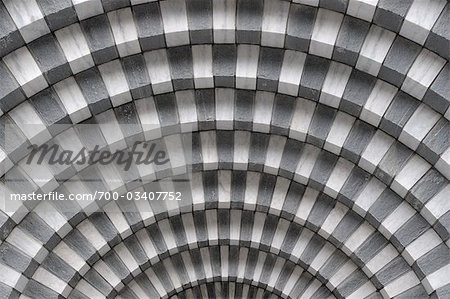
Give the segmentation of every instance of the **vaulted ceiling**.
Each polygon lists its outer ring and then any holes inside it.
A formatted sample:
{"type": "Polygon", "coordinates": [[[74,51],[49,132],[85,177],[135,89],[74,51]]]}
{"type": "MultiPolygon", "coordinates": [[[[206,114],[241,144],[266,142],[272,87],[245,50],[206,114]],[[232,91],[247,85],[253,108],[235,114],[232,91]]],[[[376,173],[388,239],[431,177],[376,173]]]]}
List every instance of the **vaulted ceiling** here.
{"type": "Polygon", "coordinates": [[[450,298],[450,4],[444,0],[167,0],[1,0],[0,5],[0,205],[0,298],[265,298],[450,298]],[[192,155],[179,165],[173,162],[170,168],[158,171],[150,167],[135,167],[128,171],[100,165],[86,167],[27,164],[30,144],[52,143],[69,150],[95,143],[112,148],[131,145],[137,138],[160,141],[172,157],[186,154],[173,144],[174,133],[189,141],[192,155]],[[27,201],[10,204],[9,193],[58,192],[63,194],[101,191],[128,192],[148,192],[170,190],[175,186],[163,178],[179,179],[176,185],[183,197],[181,201],[118,201],[82,203],[74,202],[27,201]],[[95,132],[79,129],[84,125],[98,124],[101,129],[95,132]]]}

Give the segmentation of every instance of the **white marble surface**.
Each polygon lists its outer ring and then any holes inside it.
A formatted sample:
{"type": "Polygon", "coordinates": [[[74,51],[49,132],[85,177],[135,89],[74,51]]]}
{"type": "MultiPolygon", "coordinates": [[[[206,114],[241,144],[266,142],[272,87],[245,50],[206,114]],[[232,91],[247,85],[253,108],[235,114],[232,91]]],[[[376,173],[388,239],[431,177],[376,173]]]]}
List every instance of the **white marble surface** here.
{"type": "Polygon", "coordinates": [[[3,2],[9,14],[13,20],[20,32],[22,36],[27,43],[32,41],[39,37],[44,35],[51,32],[50,31],[39,7],[35,0],[4,0],[3,2]]]}
{"type": "Polygon", "coordinates": [[[55,31],[55,35],[74,74],[78,73],[94,66],[93,59],[86,40],[81,30],[79,23],[74,24],[59,30],[55,31]]]}
{"type": "Polygon", "coordinates": [[[397,92],[398,90],[396,87],[381,80],[377,80],[377,81],[370,95],[361,112],[360,118],[365,121],[375,126],[378,126],[383,116],[397,92]]]}
{"type": "Polygon", "coordinates": [[[429,107],[429,106],[425,104],[421,104],[416,110],[409,120],[405,125],[399,137],[399,141],[403,143],[413,150],[417,149],[420,143],[429,132],[434,126],[440,118],[442,116],[429,107]]]}
{"type": "Polygon", "coordinates": [[[280,214],[282,210],[285,199],[290,186],[290,181],[287,179],[279,176],[278,175],[276,184],[274,190],[271,203],[270,206],[270,213],[277,215],[281,215],[280,214]]]}
{"type": "MultiPolygon", "coordinates": [[[[30,141],[33,144],[41,145],[52,138],[45,125],[35,110],[29,102],[23,102],[8,113],[16,124],[30,141]]],[[[6,134],[8,134],[8,129],[9,128],[5,127],[6,134]]]]}
{"type": "Polygon", "coordinates": [[[126,8],[118,10],[112,11],[108,13],[108,17],[111,27],[117,48],[120,56],[123,57],[141,52],[140,45],[139,46],[138,36],[132,13],[130,8],[126,8]]]}
{"type": "Polygon", "coordinates": [[[421,211],[421,215],[423,215],[425,219],[431,223],[433,223],[443,215],[450,210],[450,202],[448,199],[448,195],[450,191],[450,184],[447,184],[443,189],[438,192],[435,196],[426,203],[424,207],[421,211]]]}
{"type": "Polygon", "coordinates": [[[424,44],[429,34],[429,32],[435,23],[444,8],[446,4],[446,0],[414,0],[406,15],[404,22],[400,31],[400,35],[405,36],[405,37],[422,45],[424,44]]]}
{"type": "Polygon", "coordinates": [[[351,129],[352,129],[355,118],[345,113],[338,111],[335,118],[325,142],[324,149],[325,149],[337,155],[339,155],[344,144],[351,129]]]}
{"type": "Polygon", "coordinates": [[[292,118],[289,134],[289,137],[301,141],[305,141],[308,130],[316,107],[315,103],[306,99],[298,98],[293,117],[292,118]]]}
{"type": "Polygon", "coordinates": [[[3,60],[10,71],[20,85],[27,96],[31,96],[44,89],[49,86],[43,75],[36,62],[29,51],[27,47],[22,47],[4,57],[3,56],[3,60]]]}
{"type": "Polygon", "coordinates": [[[33,258],[39,263],[43,261],[46,256],[47,256],[48,252],[38,240],[24,232],[20,228],[16,227],[11,232],[6,239],[6,242],[14,246],[22,251],[28,256],[33,258]]]}
{"type": "Polygon", "coordinates": [[[366,21],[371,22],[373,18],[378,2],[378,0],[349,0],[347,11],[347,14],[366,21]]]}
{"type": "Polygon", "coordinates": [[[177,107],[178,109],[178,114],[181,126],[181,132],[188,132],[197,131],[198,127],[198,119],[196,107],[195,102],[195,96],[194,91],[189,91],[178,91],[174,94],[176,94],[177,107]]]}
{"type": "Polygon", "coordinates": [[[248,161],[249,155],[249,149],[251,133],[247,131],[237,131],[234,135],[234,148],[233,165],[233,169],[238,170],[247,170],[248,161]]]}
{"type": "Polygon", "coordinates": [[[279,79],[278,92],[294,96],[297,96],[301,78],[303,71],[304,63],[306,58],[306,54],[298,51],[286,50],[285,53],[279,79]]]}
{"type": "Polygon", "coordinates": [[[161,127],[157,111],[155,105],[153,97],[148,97],[150,98],[145,98],[134,101],[136,108],[139,117],[144,134],[146,140],[151,140],[156,139],[161,137],[161,127]]]}
{"type": "Polygon", "coordinates": [[[401,196],[405,197],[408,192],[425,173],[431,168],[430,164],[418,155],[414,155],[406,164],[402,169],[396,176],[390,187],[401,196]]]}
{"type": "Polygon", "coordinates": [[[439,236],[434,229],[430,228],[407,246],[402,253],[403,256],[410,266],[417,260],[424,255],[442,243],[442,239],[439,236]]]}
{"type": "Polygon", "coordinates": [[[290,3],[286,1],[276,0],[264,0],[264,9],[262,21],[261,46],[265,46],[283,48],[284,46],[285,36],[290,5],[290,3]]]}
{"type": "Polygon", "coordinates": [[[378,129],[372,139],[363,152],[360,160],[358,164],[359,166],[370,173],[373,173],[378,165],[380,163],[384,156],[395,141],[391,136],[385,133],[378,129]]]}
{"type": "Polygon", "coordinates": [[[392,281],[388,284],[382,289],[380,291],[384,298],[392,298],[413,287],[420,283],[419,279],[417,277],[413,271],[409,271],[398,278],[392,281]]]}
{"type": "Polygon", "coordinates": [[[408,202],[404,201],[387,217],[383,221],[380,225],[379,230],[386,238],[390,238],[398,229],[412,217],[417,213],[411,206],[408,202]]]}
{"type": "Polygon", "coordinates": [[[236,0],[212,0],[213,8],[213,23],[214,39],[214,43],[235,43],[236,12],[236,0]]]}
{"type": "Polygon", "coordinates": [[[337,202],[336,205],[330,212],[322,224],[319,230],[319,234],[325,238],[329,238],[335,229],[339,224],[348,211],[347,207],[341,203],[337,202]]]}
{"type": "Polygon", "coordinates": [[[104,12],[101,0],[72,0],[72,2],[75,8],[78,18],[81,20],[87,19],[93,16],[95,16],[104,13],[104,12]]]}
{"type": "Polygon", "coordinates": [[[269,92],[257,91],[256,94],[255,99],[253,119],[253,130],[257,132],[269,133],[274,99],[274,94],[269,92]]]}
{"type": "Polygon", "coordinates": [[[356,68],[361,70],[374,76],[377,76],[380,70],[382,64],[396,36],[395,33],[375,25],[372,25],[361,49],[359,57],[356,66],[356,68]]]}
{"type": "Polygon", "coordinates": [[[160,6],[163,22],[164,30],[166,38],[166,42],[168,47],[172,47],[187,44],[189,44],[188,22],[187,20],[186,5],[184,0],[169,0],[160,2],[160,6]]]}
{"type": "Polygon", "coordinates": [[[38,267],[38,268],[34,273],[32,277],[34,280],[40,283],[49,288],[57,293],[62,295],[63,296],[68,296],[72,290],[72,288],[66,283],[58,277],[53,274],[42,267],[38,267]]]}
{"type": "Polygon", "coordinates": [[[219,201],[218,205],[219,209],[221,208],[225,208],[230,209],[231,205],[231,175],[232,177],[231,171],[226,170],[222,170],[218,172],[218,201],[219,201]]]}
{"type": "Polygon", "coordinates": [[[264,172],[271,173],[269,174],[277,175],[280,164],[282,157],[283,152],[287,139],[287,138],[282,136],[276,135],[271,135],[268,146],[264,164],[264,172]]]}
{"type": "Polygon", "coordinates": [[[331,58],[334,46],[341,24],[343,18],[343,14],[320,8],[317,14],[315,23],[312,35],[310,44],[309,53],[327,58],[331,58]]]}
{"type": "Polygon", "coordinates": [[[129,92],[130,88],[128,85],[122,66],[119,60],[115,60],[99,66],[99,70],[111,100],[113,107],[116,107],[126,103],[132,101],[131,93],[129,92]]]}
{"type": "Polygon", "coordinates": [[[58,96],[63,104],[73,123],[78,123],[92,116],[85,99],[78,85],[73,77],[70,77],[54,85],[54,88],[58,96]]]}
{"type": "Polygon", "coordinates": [[[297,166],[294,177],[295,181],[305,185],[307,185],[310,175],[314,167],[316,161],[320,153],[320,149],[310,144],[306,144],[303,149],[303,151],[297,166]]]}
{"type": "Polygon", "coordinates": [[[402,85],[401,89],[415,97],[420,100],[421,100],[430,86],[441,70],[444,67],[446,60],[434,53],[424,48],[411,67],[402,85]]]}
{"type": "Polygon", "coordinates": [[[375,178],[372,178],[366,185],[365,187],[356,199],[354,206],[351,208],[356,211],[360,216],[364,217],[369,209],[382,193],[386,187],[382,182],[375,178]]]}
{"type": "Polygon", "coordinates": [[[212,54],[212,45],[193,45],[192,48],[193,64],[194,80],[195,88],[199,89],[200,88],[210,88],[214,87],[213,69],[212,54]]]}
{"type": "MultiPolygon", "coordinates": [[[[319,194],[319,192],[314,189],[307,187],[307,188],[298,207],[295,217],[295,221],[301,225],[304,225],[316,201],[319,194]]],[[[301,254],[302,253],[298,253],[300,258],[301,254]]],[[[293,250],[293,253],[298,251],[293,250]]]]}
{"type": "Polygon", "coordinates": [[[147,66],[147,68],[152,86],[153,92],[155,94],[159,94],[173,91],[171,79],[171,75],[167,55],[166,50],[163,49],[155,51],[147,52],[144,55],[147,66]]]}
{"type": "Polygon", "coordinates": [[[323,84],[321,93],[319,101],[324,104],[335,108],[339,107],[340,102],[344,92],[352,71],[352,68],[346,65],[332,61],[330,65],[327,75],[323,84]]]}
{"type": "Polygon", "coordinates": [[[450,273],[450,264],[447,264],[447,265],[439,269],[425,277],[426,278],[422,281],[425,288],[430,295],[433,291],[450,283],[448,273],[450,273]]]}
{"type": "Polygon", "coordinates": [[[324,190],[325,193],[334,198],[336,198],[341,189],[345,183],[351,172],[354,166],[354,164],[343,158],[339,158],[330,176],[325,185],[324,190]]]}
{"type": "Polygon", "coordinates": [[[103,136],[109,147],[112,152],[118,150],[127,148],[127,145],[113,110],[108,110],[100,114],[96,115],[96,119],[103,136]]]}

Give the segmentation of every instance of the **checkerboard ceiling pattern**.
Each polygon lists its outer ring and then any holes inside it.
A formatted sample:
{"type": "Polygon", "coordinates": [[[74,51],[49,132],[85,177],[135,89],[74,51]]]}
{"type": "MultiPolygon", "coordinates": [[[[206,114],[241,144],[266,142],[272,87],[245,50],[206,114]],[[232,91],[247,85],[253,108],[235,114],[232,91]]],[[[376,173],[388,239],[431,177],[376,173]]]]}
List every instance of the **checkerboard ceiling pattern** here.
{"type": "Polygon", "coordinates": [[[448,298],[450,294],[450,5],[444,0],[292,0],[1,0],[0,5],[0,147],[0,199],[9,192],[28,192],[133,191],[165,190],[167,183],[153,181],[166,177],[182,177],[187,168],[192,169],[192,179],[183,184],[183,202],[111,202],[101,206],[95,201],[84,207],[75,202],[68,213],[59,203],[25,202],[0,211],[0,298],[248,298],[448,298]],[[192,140],[192,161],[164,172],[138,166],[126,171],[99,166],[86,167],[25,164],[30,143],[52,142],[66,149],[85,144],[88,137],[112,148],[138,138],[161,141],[172,155],[183,155],[170,137],[179,133],[192,140]],[[94,136],[86,136],[78,127],[94,123],[107,125],[94,136]],[[23,182],[15,187],[4,183],[6,174],[23,182]],[[101,178],[101,184],[87,184],[91,177],[101,178]],[[121,124],[133,124],[133,130],[120,129],[121,124]]]}

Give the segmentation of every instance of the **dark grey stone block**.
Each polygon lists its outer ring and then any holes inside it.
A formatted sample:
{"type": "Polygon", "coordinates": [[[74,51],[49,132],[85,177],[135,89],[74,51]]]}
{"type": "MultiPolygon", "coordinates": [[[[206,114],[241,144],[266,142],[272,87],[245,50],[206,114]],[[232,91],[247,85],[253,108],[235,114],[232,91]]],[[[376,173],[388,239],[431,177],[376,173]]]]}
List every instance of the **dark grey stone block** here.
{"type": "Polygon", "coordinates": [[[98,114],[111,108],[112,106],[110,101],[108,92],[99,72],[96,68],[92,68],[87,70],[76,75],[75,78],[86,100],[91,111],[94,115],[98,114]]]}
{"type": "Polygon", "coordinates": [[[400,251],[401,251],[408,245],[417,238],[423,233],[430,228],[429,224],[420,214],[416,214],[411,218],[391,237],[391,241],[394,246],[400,251]]]}
{"type": "Polygon", "coordinates": [[[360,267],[362,267],[370,260],[380,251],[388,244],[388,241],[380,232],[376,231],[366,239],[363,244],[358,247],[352,255],[355,259],[355,263],[360,267]]]}
{"type": "Polygon", "coordinates": [[[55,136],[60,133],[64,129],[68,127],[62,125],[65,124],[69,125],[72,123],[64,107],[56,94],[53,89],[47,89],[32,97],[29,101],[33,106],[52,135],[55,136]]]}
{"type": "Polygon", "coordinates": [[[218,206],[218,179],[217,172],[215,171],[207,171],[202,173],[202,176],[204,192],[205,208],[208,209],[216,209],[218,206]]]}
{"type": "Polygon", "coordinates": [[[435,164],[438,160],[440,155],[450,146],[450,122],[442,117],[430,131],[418,147],[417,152],[430,162],[431,164],[435,164]]]}
{"type": "Polygon", "coordinates": [[[257,211],[266,212],[268,211],[270,205],[274,190],[276,182],[276,176],[263,173],[261,176],[259,184],[257,199],[257,211]]]}
{"type": "Polygon", "coordinates": [[[138,99],[152,96],[152,91],[151,87],[150,80],[147,70],[145,61],[142,55],[138,54],[138,55],[129,56],[122,59],[122,64],[124,71],[128,84],[133,99],[138,99]]]}
{"type": "Polygon", "coordinates": [[[318,197],[307,219],[306,226],[310,229],[316,232],[321,226],[327,217],[330,212],[335,206],[335,200],[330,197],[324,193],[321,193],[318,197]]]}
{"type": "Polygon", "coordinates": [[[111,222],[105,213],[94,213],[88,218],[91,222],[110,246],[111,247],[113,247],[118,244],[121,240],[120,236],[115,227],[111,222]]]}
{"type": "Polygon", "coordinates": [[[419,279],[423,279],[426,276],[434,272],[439,269],[444,265],[447,264],[450,259],[450,252],[449,248],[442,243],[418,259],[416,261],[412,266],[416,273],[419,273],[419,279]]]}
{"type": "Polygon", "coordinates": [[[193,44],[205,44],[212,43],[213,39],[212,24],[212,4],[210,0],[203,1],[195,0],[187,0],[186,2],[187,16],[191,42],[193,44]]]}
{"type": "Polygon", "coordinates": [[[444,187],[448,184],[448,180],[441,175],[436,169],[432,168],[410,189],[405,199],[412,204],[416,209],[421,210],[426,203],[444,187]]]}
{"type": "Polygon", "coordinates": [[[235,92],[234,115],[234,119],[235,123],[234,125],[236,130],[252,130],[253,110],[255,98],[255,92],[246,90],[236,90],[235,92]]]}
{"type": "Polygon", "coordinates": [[[335,11],[342,13],[345,13],[347,9],[348,4],[348,0],[341,0],[337,1],[333,0],[320,0],[319,5],[321,7],[335,11]]]}
{"type": "Polygon", "coordinates": [[[281,216],[291,221],[294,217],[300,203],[299,197],[301,199],[305,191],[305,186],[295,182],[292,182],[289,189],[285,200],[283,206],[282,211],[283,209],[281,216]]]}
{"type": "Polygon", "coordinates": [[[55,299],[59,298],[60,294],[43,285],[38,282],[34,280],[30,280],[27,285],[24,291],[23,290],[23,294],[29,297],[39,299],[55,299]]]}
{"type": "Polygon", "coordinates": [[[395,193],[390,189],[385,189],[383,193],[382,193],[371,207],[368,212],[366,218],[373,226],[378,227],[383,221],[385,219],[402,203],[403,199],[395,193]]]}
{"type": "Polygon", "coordinates": [[[359,160],[363,152],[371,140],[376,130],[374,127],[358,119],[354,124],[343,146],[341,154],[343,157],[356,164],[359,160]]]}
{"type": "Polygon", "coordinates": [[[302,267],[307,268],[312,262],[317,255],[318,252],[322,249],[326,242],[323,238],[316,234],[310,239],[310,240],[300,258],[299,262],[302,267]]]}
{"type": "Polygon", "coordinates": [[[352,207],[357,196],[363,190],[365,186],[368,182],[370,178],[370,174],[358,167],[354,167],[351,172],[347,180],[341,189],[337,199],[349,207],[352,207]]]}
{"type": "Polygon", "coordinates": [[[289,179],[292,179],[294,175],[298,162],[302,153],[304,144],[296,140],[292,139],[288,139],[285,145],[280,163],[280,168],[279,173],[280,175],[289,179]]]}
{"type": "Polygon", "coordinates": [[[34,271],[36,267],[33,267],[33,260],[25,254],[23,253],[14,246],[4,241],[0,246],[0,260],[3,264],[8,266],[28,277],[30,277],[34,271]]]}
{"type": "Polygon", "coordinates": [[[440,217],[434,226],[434,228],[443,241],[447,241],[450,237],[450,212],[447,212],[447,213],[440,217]]]}
{"type": "Polygon", "coordinates": [[[182,46],[184,47],[169,48],[167,51],[168,58],[171,72],[171,76],[175,90],[188,89],[194,88],[193,76],[192,55],[191,48],[188,46],[182,46]]]}
{"type": "Polygon", "coordinates": [[[164,237],[163,237],[159,228],[157,224],[153,224],[149,226],[146,229],[158,255],[160,255],[163,253],[167,252],[167,247],[164,241],[164,237]]]}
{"type": "Polygon", "coordinates": [[[45,78],[49,84],[53,84],[58,82],[72,75],[72,72],[63,52],[55,38],[50,34],[44,36],[39,38],[28,44],[29,49],[45,78]]]}
{"type": "Polygon", "coordinates": [[[426,291],[422,285],[418,285],[396,296],[395,299],[416,299],[429,298],[429,297],[426,291]]]}
{"type": "Polygon", "coordinates": [[[292,49],[305,52],[308,51],[314,25],[317,9],[309,6],[291,3],[287,26],[287,34],[286,38],[285,45],[287,49],[292,49]]]}
{"type": "Polygon", "coordinates": [[[130,1],[128,0],[101,0],[103,5],[104,10],[107,12],[120,9],[121,8],[130,6],[130,1]]]}
{"type": "Polygon", "coordinates": [[[343,95],[342,100],[340,104],[340,109],[356,117],[360,115],[362,108],[368,99],[374,87],[376,82],[376,78],[368,74],[358,70],[354,69],[351,74],[343,95]]]}
{"type": "Polygon", "coordinates": [[[235,87],[235,76],[236,66],[237,52],[236,45],[213,45],[213,72],[215,79],[215,87],[235,87]]]}
{"type": "Polygon", "coordinates": [[[440,16],[434,25],[426,41],[425,46],[429,49],[436,52],[441,56],[450,61],[450,51],[449,47],[450,43],[450,30],[448,25],[450,22],[450,7],[447,2],[447,5],[442,12],[440,16]]]}
{"type": "Polygon", "coordinates": [[[267,150],[269,142],[270,136],[267,134],[255,133],[251,135],[250,142],[248,169],[251,171],[262,171],[265,160],[267,150]]]}
{"type": "Polygon", "coordinates": [[[331,278],[348,260],[348,258],[343,252],[338,250],[327,260],[321,268],[320,270],[320,274],[323,278],[327,280],[331,278]]]}
{"type": "Polygon", "coordinates": [[[202,90],[195,90],[195,99],[197,110],[197,116],[199,123],[199,130],[210,130],[215,129],[215,97],[214,90],[210,89],[206,89],[202,90]]]}
{"type": "Polygon", "coordinates": [[[251,211],[246,210],[242,211],[241,221],[240,232],[240,239],[243,245],[246,245],[246,247],[249,247],[251,239],[253,225],[254,215],[255,214],[251,211]]]}
{"type": "Polygon", "coordinates": [[[244,171],[234,171],[232,172],[231,183],[231,208],[242,208],[243,206],[245,193],[246,183],[246,172],[244,171]]]}
{"type": "Polygon", "coordinates": [[[67,283],[71,282],[73,278],[77,276],[76,270],[74,269],[62,259],[57,255],[52,252],[51,252],[45,259],[42,264],[43,267],[51,273],[52,273],[56,276],[62,280],[67,283]]]}
{"type": "Polygon", "coordinates": [[[92,268],[87,272],[87,273],[83,275],[83,277],[86,281],[92,285],[101,293],[106,296],[111,292],[113,291],[112,287],[97,271],[92,268]]]}
{"type": "Polygon", "coordinates": [[[300,298],[302,293],[306,290],[307,286],[309,285],[313,278],[311,274],[307,273],[305,273],[305,274],[301,276],[297,282],[295,284],[290,294],[288,295],[292,298],[300,298]]]}
{"type": "Polygon", "coordinates": [[[236,29],[237,29],[236,35],[236,39],[237,43],[259,44],[261,37],[261,31],[263,11],[263,0],[250,1],[248,0],[241,1],[237,1],[236,29]]]}
{"type": "Polygon", "coordinates": [[[10,15],[2,2],[0,5],[0,57],[2,57],[16,49],[24,45],[24,41],[20,33],[10,15]]]}
{"type": "Polygon", "coordinates": [[[3,111],[9,111],[24,100],[25,100],[25,96],[22,90],[17,82],[4,63],[0,61],[0,82],[3,82],[0,85],[0,109],[3,111]]]}
{"type": "MultiPolygon", "coordinates": [[[[218,232],[219,240],[222,240],[224,245],[229,245],[230,233],[230,211],[226,209],[221,209],[217,211],[218,215],[218,232]]],[[[229,264],[233,264],[233,260],[229,260],[229,264]]]]}
{"type": "Polygon", "coordinates": [[[97,64],[102,64],[112,60],[118,58],[118,52],[117,50],[109,21],[106,15],[100,15],[80,22],[80,25],[83,31],[85,36],[94,61],[97,64]]]}
{"type": "Polygon", "coordinates": [[[154,97],[155,101],[155,105],[157,109],[163,134],[171,134],[179,132],[179,121],[178,114],[176,108],[177,107],[176,102],[175,93],[168,93],[166,94],[158,95],[154,97]]]}
{"type": "Polygon", "coordinates": [[[99,258],[98,254],[97,254],[95,249],[87,239],[76,229],[74,229],[64,238],[64,242],[73,250],[89,263],[91,265],[96,262],[99,258]]]}
{"type": "Polygon", "coordinates": [[[27,149],[30,144],[20,130],[9,117],[3,115],[0,119],[0,145],[7,155],[9,159],[14,162],[18,162],[19,161],[28,154],[32,150],[27,149]]]}
{"type": "Polygon", "coordinates": [[[278,88],[278,81],[284,56],[284,51],[279,49],[263,47],[260,50],[259,63],[257,73],[257,90],[270,91],[275,92],[278,88]]]}
{"type": "Polygon", "coordinates": [[[379,72],[379,77],[384,80],[393,84],[398,87],[402,85],[407,73],[417,57],[421,51],[421,47],[417,44],[407,39],[400,36],[397,36],[390,49],[379,72]]]}
{"type": "Polygon", "coordinates": [[[390,185],[393,179],[400,171],[412,155],[412,151],[404,145],[399,142],[395,142],[388,151],[383,158],[377,167],[374,173],[376,177],[386,184],[386,185],[390,185]]]}
{"type": "Polygon", "coordinates": [[[322,190],[333,170],[338,158],[337,156],[329,152],[325,151],[321,151],[314,165],[314,167],[311,173],[309,181],[309,185],[313,188],[317,190],[322,190]]]}
{"type": "Polygon", "coordinates": [[[318,100],[321,90],[324,81],[329,67],[330,61],[326,59],[316,56],[308,55],[305,61],[303,72],[301,79],[300,85],[299,96],[309,99],[314,100],[318,100]]]}
{"type": "Polygon", "coordinates": [[[448,83],[450,80],[450,65],[448,62],[445,67],[441,71],[432,84],[424,96],[423,101],[429,105],[434,109],[444,115],[450,104],[450,86],[448,83]]]}
{"type": "Polygon", "coordinates": [[[271,124],[270,131],[272,134],[281,135],[288,135],[289,130],[292,117],[293,117],[293,112],[295,108],[296,101],[294,97],[289,96],[280,94],[276,94],[274,101],[273,107],[271,124]]]}
{"type": "Polygon", "coordinates": [[[354,272],[350,275],[337,287],[337,292],[338,290],[339,294],[345,298],[351,294],[367,282],[367,276],[360,270],[354,272]]]}
{"type": "Polygon", "coordinates": [[[234,140],[234,131],[217,131],[216,135],[218,156],[219,161],[219,169],[232,169],[233,163],[233,158],[234,152],[233,153],[234,146],[233,148],[234,140]]]}
{"type": "Polygon", "coordinates": [[[378,25],[394,32],[399,32],[403,23],[405,17],[409,9],[413,2],[413,0],[404,0],[396,1],[384,0],[380,0],[377,5],[377,8],[374,15],[373,22],[378,25]]]}
{"type": "Polygon", "coordinates": [[[323,105],[318,105],[316,109],[310,124],[308,131],[307,142],[321,148],[324,144],[333,123],[336,113],[336,109],[323,105]]]}
{"type": "Polygon", "coordinates": [[[342,62],[351,66],[355,66],[362,46],[369,30],[370,24],[362,20],[346,15],[344,18],[336,40],[335,47],[333,53],[333,59],[337,61],[342,62]]]}
{"type": "Polygon", "coordinates": [[[409,95],[401,91],[399,91],[397,95],[396,95],[384,116],[380,124],[380,128],[394,137],[397,138],[401,132],[403,128],[418,106],[419,106],[420,102],[409,95]]]}
{"type": "Polygon", "coordinates": [[[37,0],[38,5],[40,6],[41,10],[45,17],[48,26],[51,31],[55,31],[62,28],[74,23],[78,21],[76,12],[71,1],[69,0],[37,0]]]}
{"type": "MultiPolygon", "coordinates": [[[[180,215],[177,215],[169,219],[169,222],[178,248],[183,248],[186,244],[187,246],[187,241],[184,226],[180,215]]],[[[139,245],[139,254],[143,256],[139,259],[145,262],[145,253],[140,246],[136,238],[136,242],[133,242],[136,246],[139,245]]]]}
{"type": "Polygon", "coordinates": [[[341,247],[342,243],[343,245],[347,239],[352,235],[355,230],[359,228],[364,219],[360,216],[354,212],[349,211],[339,223],[335,229],[330,237],[330,241],[337,247],[341,247]]]}
{"type": "Polygon", "coordinates": [[[378,272],[374,275],[373,280],[374,284],[377,288],[382,287],[388,284],[398,278],[402,275],[411,270],[410,266],[406,262],[400,255],[390,262],[378,272]]]}
{"type": "Polygon", "coordinates": [[[165,41],[164,32],[161,14],[159,4],[159,2],[154,2],[145,4],[133,7],[133,13],[136,26],[140,43],[142,51],[146,51],[163,48],[165,47],[165,41]]]}

